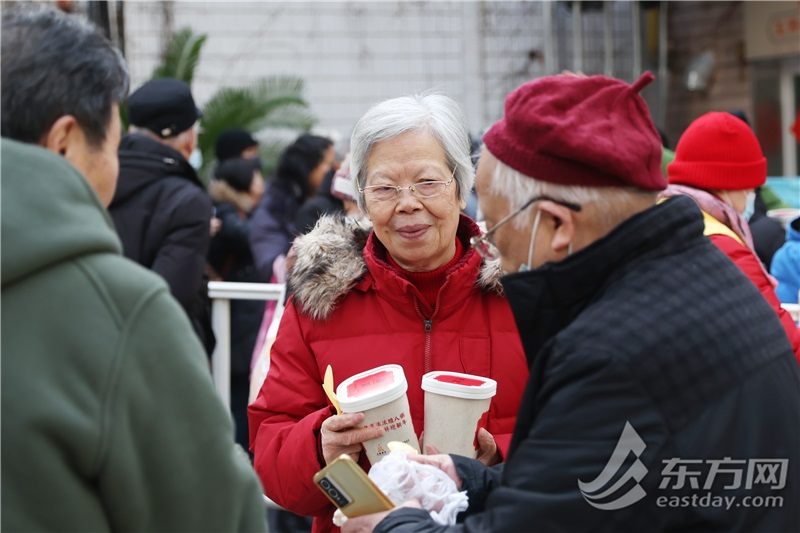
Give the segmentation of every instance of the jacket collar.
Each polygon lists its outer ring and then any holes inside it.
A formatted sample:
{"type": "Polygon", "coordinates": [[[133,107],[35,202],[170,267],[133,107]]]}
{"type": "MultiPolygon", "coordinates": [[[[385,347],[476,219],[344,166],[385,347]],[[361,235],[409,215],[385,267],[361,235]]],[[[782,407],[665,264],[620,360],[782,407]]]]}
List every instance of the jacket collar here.
{"type": "Polygon", "coordinates": [[[501,280],[517,323],[529,365],[547,341],[572,322],[590,303],[600,298],[606,289],[629,272],[636,269],[643,261],[698,245],[703,237],[703,221],[701,211],[689,197],[677,197],[661,203],[628,219],[607,235],[562,261],[549,263],[533,271],[506,275],[501,280]]]}
{"type": "Polygon", "coordinates": [[[203,186],[195,170],[183,156],[182,154],[175,150],[142,134],[132,133],[123,137],[118,152],[121,169],[138,169],[146,171],[146,176],[152,176],[156,179],[168,176],[177,176],[185,178],[203,188],[203,186]]]}
{"type": "MultiPolygon", "coordinates": [[[[325,319],[330,316],[340,299],[352,290],[379,290],[382,296],[399,305],[408,305],[409,298],[420,298],[419,294],[410,282],[398,275],[384,259],[386,251],[372,231],[371,225],[338,215],[323,216],[312,231],[296,240],[295,247],[297,258],[288,281],[289,288],[300,311],[314,319],[325,319]]],[[[493,291],[502,295],[500,261],[486,262],[469,246],[469,237],[480,233],[478,226],[470,219],[462,215],[457,234],[467,248],[465,255],[447,274],[446,297],[440,291],[440,313],[462,305],[465,294],[473,289],[472,272],[480,268],[477,284],[483,291],[493,291]]]]}

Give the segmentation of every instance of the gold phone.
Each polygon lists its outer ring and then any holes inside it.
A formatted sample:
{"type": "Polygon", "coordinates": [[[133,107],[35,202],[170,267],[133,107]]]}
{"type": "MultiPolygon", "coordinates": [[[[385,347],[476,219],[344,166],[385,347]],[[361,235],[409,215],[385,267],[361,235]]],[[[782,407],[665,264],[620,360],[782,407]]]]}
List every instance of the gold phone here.
{"type": "Polygon", "coordinates": [[[395,507],[391,501],[374,483],[354,460],[348,454],[343,454],[317,473],[313,478],[318,487],[328,498],[335,505],[349,518],[390,510],[395,507]]]}

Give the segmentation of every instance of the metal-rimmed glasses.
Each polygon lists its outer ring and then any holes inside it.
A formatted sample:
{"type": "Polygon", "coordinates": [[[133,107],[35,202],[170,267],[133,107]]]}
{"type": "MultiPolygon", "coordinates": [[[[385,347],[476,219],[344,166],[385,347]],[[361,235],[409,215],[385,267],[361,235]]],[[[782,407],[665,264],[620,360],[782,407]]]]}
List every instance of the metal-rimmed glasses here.
{"type": "Polygon", "coordinates": [[[383,202],[397,199],[403,190],[409,190],[413,196],[424,199],[436,197],[444,193],[446,189],[454,180],[455,166],[449,180],[445,182],[443,181],[423,181],[409,186],[379,185],[358,188],[359,192],[365,195],[365,199],[383,202]]]}
{"type": "Polygon", "coordinates": [[[502,219],[481,236],[475,236],[470,239],[471,245],[483,258],[492,260],[499,257],[496,246],[492,240],[492,235],[497,229],[537,201],[550,201],[576,212],[582,211],[580,205],[546,196],[542,195],[530,199],[519,208],[502,219]]]}

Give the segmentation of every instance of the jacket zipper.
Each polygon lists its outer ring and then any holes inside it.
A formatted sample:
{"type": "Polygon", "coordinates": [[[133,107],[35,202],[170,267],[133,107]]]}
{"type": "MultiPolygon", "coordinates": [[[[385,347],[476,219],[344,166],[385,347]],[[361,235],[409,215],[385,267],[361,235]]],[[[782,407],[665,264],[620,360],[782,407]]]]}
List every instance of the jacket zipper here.
{"type": "Polygon", "coordinates": [[[431,353],[431,339],[432,319],[425,319],[424,322],[426,335],[425,336],[425,354],[424,365],[425,373],[430,372],[432,368],[431,353]]]}
{"type": "Polygon", "coordinates": [[[421,312],[419,306],[418,301],[414,299],[415,310],[419,317],[423,319],[423,323],[425,334],[424,364],[424,373],[427,373],[431,371],[432,362],[431,351],[431,341],[432,319],[424,317],[421,312]]]}
{"type": "Polygon", "coordinates": [[[420,311],[418,301],[414,298],[415,308],[417,313],[423,320],[425,335],[424,364],[424,374],[432,371],[431,335],[432,327],[432,317],[436,315],[439,307],[441,293],[450,280],[447,278],[437,294],[437,301],[431,318],[424,317],[420,311]]]}

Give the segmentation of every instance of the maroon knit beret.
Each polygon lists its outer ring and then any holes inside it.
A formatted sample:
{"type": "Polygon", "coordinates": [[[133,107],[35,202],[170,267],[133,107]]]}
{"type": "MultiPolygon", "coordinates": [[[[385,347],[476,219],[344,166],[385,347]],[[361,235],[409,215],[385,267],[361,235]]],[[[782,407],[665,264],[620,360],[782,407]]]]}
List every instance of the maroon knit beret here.
{"type": "Polygon", "coordinates": [[[632,86],[618,80],[601,76],[581,77],[562,75],[543,77],[520,86],[506,98],[505,116],[488,130],[483,139],[488,150],[503,163],[527,176],[540,180],[565,185],[591,186],[629,186],[647,190],[663,190],[667,184],[661,169],[662,148],[659,135],[652,121],[647,104],[638,92],[655,78],[647,71],[632,86]]]}
{"type": "Polygon", "coordinates": [[[693,121],[681,137],[675,151],[675,158],[667,167],[669,183],[684,184],[704,189],[733,190],[741,190],[759,187],[765,183],[767,174],[767,163],[755,134],[745,122],[729,113],[721,112],[710,112],[693,121]]]}

